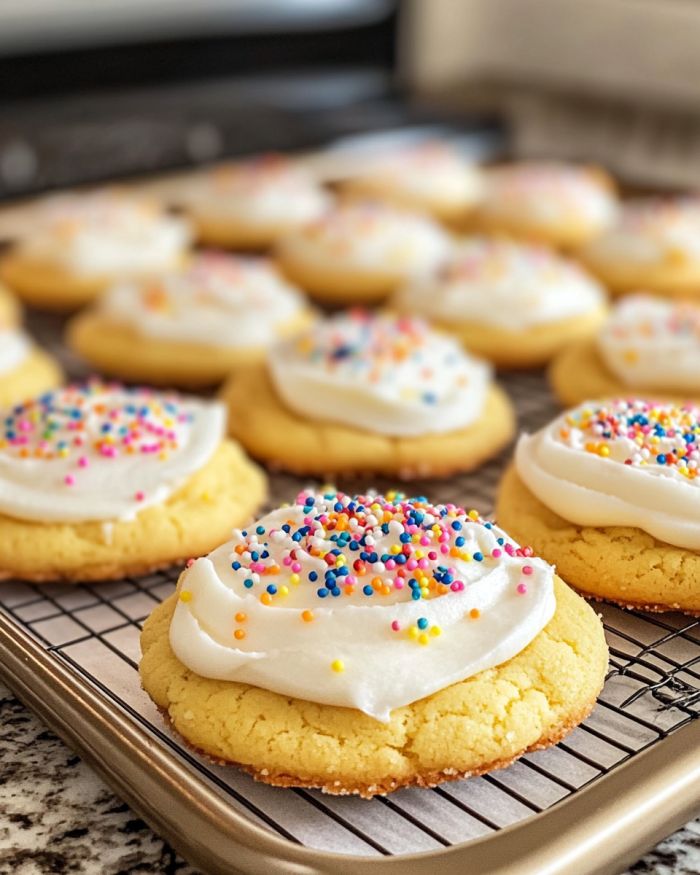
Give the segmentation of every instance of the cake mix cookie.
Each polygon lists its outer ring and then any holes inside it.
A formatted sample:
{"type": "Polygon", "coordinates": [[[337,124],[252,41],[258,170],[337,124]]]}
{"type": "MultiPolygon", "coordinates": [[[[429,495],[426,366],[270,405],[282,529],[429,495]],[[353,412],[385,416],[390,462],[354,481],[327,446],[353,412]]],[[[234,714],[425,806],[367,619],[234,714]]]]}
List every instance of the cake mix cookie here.
{"type": "Polygon", "coordinates": [[[475,237],[467,239],[453,249],[431,274],[412,281],[399,290],[393,301],[396,311],[424,316],[438,327],[456,335],[469,350],[490,360],[498,366],[512,368],[539,366],[550,360],[554,354],[574,341],[591,336],[602,324],[607,313],[606,296],[598,282],[572,261],[541,245],[513,241],[500,237],[475,237]]]}
{"type": "Polygon", "coordinates": [[[7,289],[0,285],[0,327],[5,326],[5,327],[17,324],[20,318],[20,308],[16,299],[7,289]]]}
{"type": "Polygon", "coordinates": [[[554,569],[474,512],[396,495],[352,497],[334,492],[318,495],[304,492],[293,505],[272,512],[188,568],[181,576],[177,593],[156,609],[142,630],[142,685],[187,743],[217,760],[234,763],[264,782],[278,786],[317,787],[329,793],[374,796],[408,786],[430,786],[503,767],[528,750],[541,749],[561,739],[589,713],[602,686],[607,664],[607,650],[600,622],[590,607],[555,576],[554,569]]]}
{"type": "Polygon", "coordinates": [[[481,196],[481,172],[455,149],[444,143],[433,141],[381,154],[368,160],[364,170],[342,184],[340,189],[344,194],[385,200],[413,209],[429,212],[436,218],[449,223],[461,222],[481,196]]]}
{"type": "Polygon", "coordinates": [[[678,297],[700,297],[700,196],[686,197],[660,197],[632,199],[624,203],[617,222],[603,234],[582,248],[577,254],[615,295],[643,290],[659,295],[678,297]]]}
{"type": "Polygon", "coordinates": [[[377,302],[384,299],[411,277],[431,270],[447,253],[450,239],[439,226],[426,216],[409,212],[376,202],[352,202],[340,205],[320,219],[301,228],[281,240],[276,250],[277,258],[284,272],[296,283],[317,299],[331,303],[377,302]]]}
{"type": "Polygon", "coordinates": [[[263,475],[245,457],[236,444],[224,438],[225,416],[221,405],[145,389],[131,389],[94,382],[83,386],[68,386],[11,408],[0,425],[0,578],[79,581],[112,578],[144,573],[208,551],[229,536],[232,527],[245,522],[260,504],[265,492],[263,475]]]}
{"type": "Polygon", "coordinates": [[[700,400],[700,306],[687,302],[675,302],[641,294],[625,297],[617,303],[609,320],[596,337],[570,346],[559,354],[550,367],[550,379],[555,392],[564,405],[575,405],[587,399],[619,397],[629,393],[681,401],[691,399],[700,400]]]}
{"type": "Polygon", "coordinates": [[[188,269],[152,280],[121,283],[108,291],[93,310],[78,315],[68,327],[68,344],[98,370],[129,380],[161,385],[202,386],[218,382],[239,366],[263,361],[270,346],[278,340],[298,332],[310,323],[312,316],[302,297],[267,260],[209,253],[193,257],[188,269]]]}
{"type": "Polygon", "coordinates": [[[331,206],[332,196],[298,162],[277,154],[270,154],[200,172],[188,179],[174,198],[194,224],[199,241],[206,245],[236,249],[267,249],[282,236],[289,233],[301,225],[317,219],[331,206]]]}
{"type": "Polygon", "coordinates": [[[230,410],[230,430],[255,457],[295,473],[314,475],[372,473],[402,477],[441,476],[472,469],[497,454],[512,437],[515,416],[507,396],[491,381],[489,365],[468,355],[453,338],[433,331],[420,320],[383,315],[375,316],[357,311],[336,316],[272,350],[267,364],[238,371],[224,388],[223,396],[230,410]]]}
{"type": "Polygon", "coordinates": [[[694,614],[700,613],[700,480],[697,475],[700,458],[700,408],[693,405],[677,406],[637,400],[621,400],[585,404],[569,411],[533,435],[522,435],[516,449],[515,464],[507,473],[500,488],[497,511],[499,522],[556,566],[563,578],[585,594],[646,610],[679,610],[694,614]]]}
{"type": "Polygon", "coordinates": [[[523,162],[496,167],[486,172],[483,197],[470,218],[470,228],[488,232],[499,232],[567,249],[581,245],[600,234],[613,222],[617,212],[617,199],[613,182],[601,169],[549,162],[523,162]]]}
{"type": "Polygon", "coordinates": [[[182,266],[190,239],[188,225],[182,220],[165,214],[156,204],[116,190],[101,190],[83,194],[57,195],[38,203],[32,230],[16,244],[0,262],[0,276],[17,295],[34,306],[59,310],[71,309],[97,298],[115,279],[159,274],[182,266]]]}
{"type": "Polygon", "coordinates": [[[4,326],[0,319],[0,418],[4,409],[30,397],[56,387],[62,380],[61,369],[52,357],[35,346],[27,335],[17,328],[4,326]]]}

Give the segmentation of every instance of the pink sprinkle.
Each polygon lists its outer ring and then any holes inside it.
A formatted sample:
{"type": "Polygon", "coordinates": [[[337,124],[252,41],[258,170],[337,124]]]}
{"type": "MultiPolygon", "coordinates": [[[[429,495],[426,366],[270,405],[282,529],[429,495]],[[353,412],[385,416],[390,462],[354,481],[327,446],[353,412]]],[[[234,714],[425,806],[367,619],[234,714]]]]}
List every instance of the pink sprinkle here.
{"type": "Polygon", "coordinates": [[[398,621],[394,620],[393,622],[392,620],[391,626],[392,630],[396,632],[400,631],[400,625],[398,621]]]}
{"type": "Polygon", "coordinates": [[[526,565],[522,567],[522,573],[526,575],[530,575],[534,572],[532,566],[526,565]]]}
{"type": "Polygon", "coordinates": [[[464,588],[464,583],[458,580],[453,582],[450,586],[451,591],[456,592],[462,591],[464,588]]]}
{"type": "Polygon", "coordinates": [[[186,567],[189,568],[194,564],[195,560],[194,558],[189,558],[186,563],[186,567]]]}
{"type": "Polygon", "coordinates": [[[289,566],[293,563],[291,557],[288,556],[283,559],[283,565],[285,566],[289,566]]]}
{"type": "Polygon", "coordinates": [[[302,567],[300,563],[298,562],[294,562],[291,566],[291,568],[292,572],[297,573],[301,571],[302,567]]]}
{"type": "Polygon", "coordinates": [[[409,559],[406,563],[406,568],[409,570],[413,570],[418,567],[418,562],[414,559],[409,559]]]}
{"type": "Polygon", "coordinates": [[[385,564],[385,568],[390,571],[395,569],[396,567],[396,563],[394,559],[388,559],[385,564]]]}
{"type": "Polygon", "coordinates": [[[440,548],[440,552],[443,554],[448,554],[449,552],[449,548],[446,544],[442,543],[440,548]]]}
{"type": "Polygon", "coordinates": [[[503,552],[499,549],[497,548],[492,551],[492,557],[495,558],[500,558],[503,552]]]}
{"type": "Polygon", "coordinates": [[[519,594],[523,595],[527,593],[527,586],[524,582],[520,582],[522,583],[519,583],[516,589],[518,593],[519,594]]]}
{"type": "Polygon", "coordinates": [[[425,535],[423,535],[420,540],[421,547],[422,546],[428,546],[430,543],[430,538],[429,538],[425,535]]]}
{"type": "Polygon", "coordinates": [[[136,501],[142,501],[145,499],[145,495],[143,491],[138,491],[135,493],[135,497],[136,501]]]}
{"type": "Polygon", "coordinates": [[[428,558],[433,561],[437,559],[437,553],[434,551],[430,551],[428,554],[428,558]]]}
{"type": "Polygon", "coordinates": [[[64,478],[64,482],[67,486],[71,486],[75,485],[75,478],[72,474],[67,474],[64,478]]]}
{"type": "Polygon", "coordinates": [[[82,456],[78,458],[77,463],[79,467],[84,468],[88,466],[89,462],[88,458],[86,456],[82,456]]]}
{"type": "Polygon", "coordinates": [[[398,590],[399,590],[403,589],[404,585],[404,581],[400,578],[396,578],[394,581],[394,588],[398,590]]]}

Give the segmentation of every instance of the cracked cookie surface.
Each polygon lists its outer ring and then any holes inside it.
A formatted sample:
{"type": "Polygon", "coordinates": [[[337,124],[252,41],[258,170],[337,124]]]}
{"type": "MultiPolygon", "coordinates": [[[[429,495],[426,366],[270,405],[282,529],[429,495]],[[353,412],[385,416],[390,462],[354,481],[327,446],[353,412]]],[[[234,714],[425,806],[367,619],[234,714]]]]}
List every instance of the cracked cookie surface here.
{"type": "Polygon", "coordinates": [[[635,527],[599,527],[579,526],[563,519],[548,508],[524,485],[513,464],[505,473],[499,489],[496,511],[497,521],[518,541],[530,544],[538,555],[554,565],[565,580],[584,594],[617,603],[623,606],[658,611],[680,610],[692,614],[700,614],[700,555],[690,550],[666,544],[635,527]]]}
{"type": "Polygon", "coordinates": [[[551,621],[521,653],[500,666],[485,671],[405,707],[394,710],[388,723],[381,723],[359,711],[296,699],[244,684],[203,678],[186,668],[173,654],[169,641],[169,627],[178,596],[172,596],[155,609],[143,628],[140,673],[145,690],[190,745],[219,761],[234,763],[264,782],[280,786],[316,787],[333,794],[380,795],[405,786],[432,786],[505,766],[527,751],[554,744],[588,715],[602,686],[607,665],[607,650],[601,624],[592,609],[559,579],[554,580],[557,608],[551,621]]]}

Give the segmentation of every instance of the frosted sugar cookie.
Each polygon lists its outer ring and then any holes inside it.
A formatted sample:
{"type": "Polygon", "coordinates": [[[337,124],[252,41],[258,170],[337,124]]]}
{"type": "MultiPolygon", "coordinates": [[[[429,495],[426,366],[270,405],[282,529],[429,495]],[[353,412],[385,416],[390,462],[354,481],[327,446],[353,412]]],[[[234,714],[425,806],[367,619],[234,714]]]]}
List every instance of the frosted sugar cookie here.
{"type": "Polygon", "coordinates": [[[271,464],[300,474],[379,473],[400,477],[441,476],[472,469],[497,454],[512,437],[514,413],[507,397],[492,381],[489,366],[465,353],[453,338],[433,331],[421,320],[355,311],[331,318],[273,349],[266,365],[238,371],[225,386],[222,395],[230,410],[230,431],[255,456],[271,464]]]}
{"type": "Polygon", "coordinates": [[[617,200],[613,181],[601,169],[561,163],[532,161],[500,166],[485,172],[484,197],[470,216],[470,227],[476,230],[503,233],[567,249],[580,246],[603,232],[614,221],[617,211],[617,200]]]}
{"type": "Polygon", "coordinates": [[[610,318],[595,337],[572,345],[561,351],[552,364],[549,374],[555,392],[564,405],[575,405],[589,398],[604,398],[619,397],[629,393],[676,400],[700,399],[700,307],[690,302],[674,302],[642,294],[622,298],[614,308],[610,318]]]}
{"type": "Polygon", "coordinates": [[[27,335],[19,329],[3,326],[0,320],[0,411],[27,398],[53,388],[61,382],[62,374],[59,366],[52,357],[35,346],[27,335]]]}
{"type": "Polygon", "coordinates": [[[256,510],[265,493],[263,476],[245,457],[236,444],[224,438],[225,416],[221,405],[179,396],[94,382],[83,386],[67,386],[6,410],[0,429],[0,578],[14,577],[35,581],[104,579],[142,573],[209,551],[256,510]]]}
{"type": "Polygon", "coordinates": [[[194,256],[186,270],[147,281],[122,283],[108,290],[96,307],[75,317],[68,329],[68,344],[97,369],[124,379],[160,385],[203,386],[218,382],[238,367],[262,362],[270,346],[280,339],[295,334],[310,323],[312,315],[299,292],[284,280],[268,260],[221,254],[206,253],[194,256]]]}
{"type": "Polygon", "coordinates": [[[189,228],[183,220],[167,215],[154,203],[136,198],[124,192],[106,189],[82,194],[59,195],[47,198],[38,204],[32,231],[18,242],[0,261],[0,276],[19,297],[34,306],[59,310],[73,309],[94,299],[118,278],[148,276],[181,267],[190,241],[189,228]]]}
{"type": "Polygon", "coordinates": [[[482,183],[480,171],[455,149],[439,141],[432,141],[387,152],[368,160],[365,169],[342,184],[341,191],[347,195],[375,198],[392,202],[398,205],[428,212],[436,218],[449,223],[460,222],[473,207],[481,195],[482,183]]]}
{"type": "Polygon", "coordinates": [[[339,206],[316,221],[306,225],[282,239],[276,250],[278,262],[288,277],[320,301],[331,303],[377,302],[384,299],[412,276],[431,271],[449,249],[449,238],[439,226],[426,216],[405,211],[377,202],[352,202],[339,206]]]}
{"type": "Polygon", "coordinates": [[[215,759],[236,764],[268,784],[320,788],[329,793],[374,796],[408,786],[429,786],[503,767],[526,751],[553,745],[588,715],[604,680],[608,654],[600,622],[590,607],[555,576],[554,569],[475,512],[397,495],[349,496],[334,492],[318,495],[305,492],[290,506],[273,511],[188,568],[181,577],[177,593],[157,608],[143,627],[141,675],[144,688],[187,742],[215,759]]]}
{"type": "Polygon", "coordinates": [[[697,476],[700,457],[700,409],[693,405],[676,406],[633,399],[588,403],[572,409],[535,434],[520,437],[513,466],[507,472],[501,486],[497,509],[498,521],[552,563],[567,582],[588,595],[647,610],[677,610],[700,614],[700,481],[697,476]]]}
{"type": "Polygon", "coordinates": [[[297,161],[277,154],[269,154],[199,172],[190,178],[175,197],[195,226],[199,241],[206,245],[235,249],[267,249],[281,237],[303,224],[318,218],[331,206],[332,198],[297,161]]]}
{"type": "Polygon", "coordinates": [[[574,262],[541,245],[514,241],[501,237],[471,237],[455,246],[433,272],[406,284],[393,299],[393,307],[400,312],[417,314],[459,338],[469,350],[505,368],[533,367],[544,364],[557,352],[575,341],[591,336],[603,323],[607,310],[605,293],[599,283],[574,262]]]}
{"type": "Polygon", "coordinates": [[[659,295],[674,297],[698,297],[700,293],[700,198],[696,196],[640,198],[624,202],[617,221],[603,234],[582,248],[577,254],[615,295],[643,290],[659,295]]]}

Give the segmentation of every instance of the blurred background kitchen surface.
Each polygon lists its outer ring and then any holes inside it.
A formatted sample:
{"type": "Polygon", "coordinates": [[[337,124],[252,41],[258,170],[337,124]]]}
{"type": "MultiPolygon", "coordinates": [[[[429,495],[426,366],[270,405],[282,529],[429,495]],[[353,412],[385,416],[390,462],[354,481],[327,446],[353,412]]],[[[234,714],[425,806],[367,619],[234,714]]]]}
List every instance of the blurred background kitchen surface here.
{"type": "Polygon", "coordinates": [[[700,64],[700,4],[686,0],[481,0],[233,0],[100,0],[0,0],[0,197],[8,199],[48,188],[183,166],[263,149],[300,148],[367,130],[453,122],[464,132],[480,134],[474,149],[492,148],[507,129],[510,145],[522,154],[563,156],[603,162],[630,181],[670,185],[695,184],[700,153],[700,117],[696,95],[700,64]]]}

